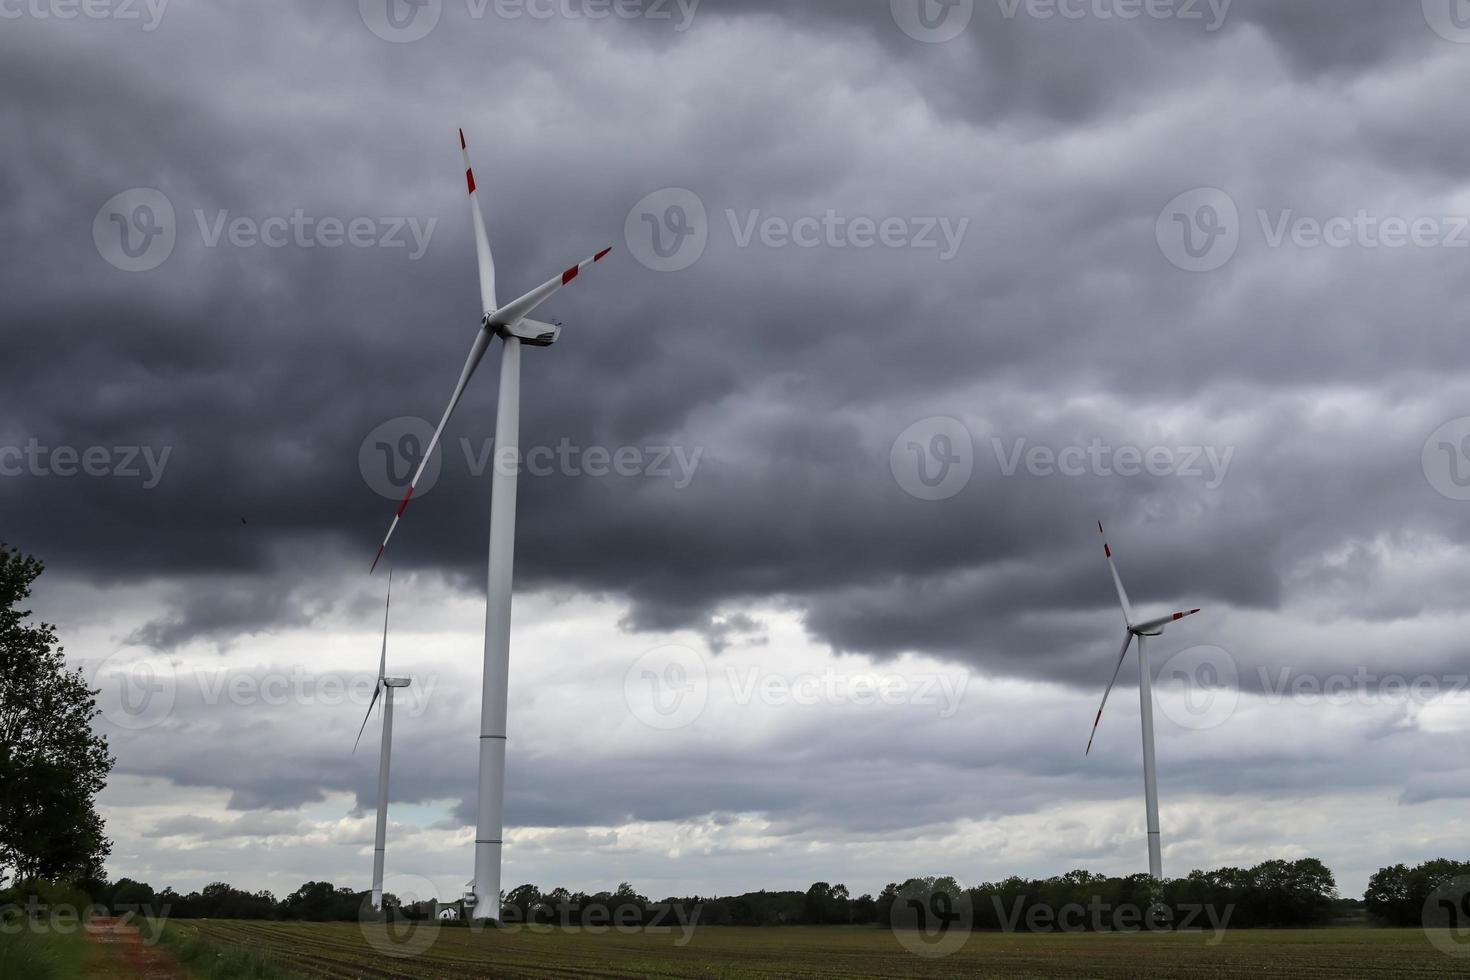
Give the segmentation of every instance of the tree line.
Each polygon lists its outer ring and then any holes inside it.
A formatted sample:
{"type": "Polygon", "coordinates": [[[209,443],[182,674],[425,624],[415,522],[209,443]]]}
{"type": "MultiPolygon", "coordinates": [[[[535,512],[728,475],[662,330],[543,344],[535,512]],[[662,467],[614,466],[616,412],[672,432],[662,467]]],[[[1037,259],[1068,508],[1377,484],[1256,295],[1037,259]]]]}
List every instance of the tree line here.
{"type": "MultiPolygon", "coordinates": [[[[523,884],[502,897],[502,918],[507,923],[536,922],[559,926],[660,925],[678,922],[731,926],[836,925],[884,927],[909,924],[907,914],[948,916],[977,931],[1105,931],[1140,927],[1139,913],[1163,910],[1162,928],[1307,928],[1329,926],[1354,904],[1339,899],[1333,873],[1317,858],[1294,861],[1269,860],[1250,868],[1223,868],[1156,883],[1147,874],[1113,877],[1080,870],[1045,879],[1011,878],[964,888],[952,877],[919,877],[889,884],[878,893],[853,896],[845,885],[818,881],[805,890],[754,891],[736,895],[671,897],[654,902],[625,882],[613,891],[585,892],[523,884]],[[1070,921],[1060,911],[1078,910],[1070,921]],[[1119,913],[1132,911],[1131,921],[1119,913]]],[[[138,909],[177,918],[325,921],[359,921],[372,915],[367,892],[312,880],[281,899],[267,891],[247,892],[220,881],[186,894],[123,877],[115,883],[93,882],[91,900],[116,912],[138,909]]],[[[1412,869],[1399,865],[1381,870],[1372,878],[1363,903],[1370,922],[1388,926],[1421,926],[1440,891],[1459,903],[1455,881],[1470,882],[1470,863],[1436,859],[1412,869]]],[[[433,903],[406,904],[390,893],[384,896],[386,916],[425,919],[443,908],[433,903]]],[[[0,892],[0,907],[24,905],[25,886],[0,892]]]]}

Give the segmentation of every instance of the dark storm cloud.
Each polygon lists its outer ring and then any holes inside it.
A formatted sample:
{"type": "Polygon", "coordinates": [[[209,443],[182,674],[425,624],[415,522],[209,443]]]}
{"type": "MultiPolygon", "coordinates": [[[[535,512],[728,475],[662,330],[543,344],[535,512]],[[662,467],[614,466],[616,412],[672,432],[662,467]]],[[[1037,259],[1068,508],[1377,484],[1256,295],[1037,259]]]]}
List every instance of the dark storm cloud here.
{"type": "MultiPolygon", "coordinates": [[[[457,3],[424,41],[394,45],[372,35],[350,5],[307,13],[175,4],[146,36],[117,23],[14,22],[1,45],[6,120],[27,138],[0,169],[5,298],[5,443],[172,449],[159,484],[25,474],[0,480],[7,538],[46,557],[54,570],[113,582],[145,574],[177,581],[176,610],[136,634],[159,645],[310,621],[332,584],[307,580],[283,557],[303,548],[334,559],[339,576],[366,566],[394,504],[364,485],[358,449],[378,424],[404,414],[436,419],[475,326],[474,266],[453,131],[464,125],[477,158],[505,297],[612,241],[619,251],[546,308],[569,325],[563,344],[525,358],[525,446],[675,447],[704,454],[689,486],[648,476],[528,478],[521,494],[518,584],[627,597],[632,628],[700,627],[721,644],[730,604],[773,600],[804,611],[815,635],[846,651],[932,651],[1011,674],[1098,685],[1116,620],[1092,522],[1108,521],[1136,604],[1277,613],[1328,600],[1368,621],[1452,608],[1452,599],[1394,588],[1413,542],[1464,542],[1469,511],[1426,485],[1418,453],[1435,426],[1466,412],[1457,363],[1465,266],[1452,250],[1269,249],[1254,211],[1352,215],[1361,207],[1434,214],[1452,205],[1466,137],[1449,103],[1419,100],[1470,72],[1470,53],[1432,33],[1415,5],[1235,3],[1218,32],[1183,23],[1013,18],[982,1],[969,31],[946,46],[917,43],[897,28],[887,4],[705,4],[684,33],[656,23],[471,19],[457,3]],[[952,262],[928,252],[738,247],[729,215],[821,216],[830,208],[848,216],[969,219],[952,262]],[[1004,475],[993,442],[1062,448],[1098,438],[1113,446],[1205,446],[1236,452],[1226,478],[1004,475]],[[1240,205],[1246,241],[1221,272],[1194,276],[1170,266],[1154,241],[1154,218],[1172,195],[1203,184],[1224,187],[1240,205]],[[710,249],[686,272],[653,273],[630,255],[621,230],[634,201],[670,185],[694,189],[709,210],[710,249]],[[177,213],[178,245],[161,268],[129,274],[104,263],[90,239],[94,215],[113,193],[140,186],[162,189],[177,213]],[[959,496],[935,504],[906,495],[889,468],[898,433],[927,416],[962,417],[974,442],[976,476],[959,496]],[[422,259],[404,248],[206,245],[221,221],[285,217],[432,226],[422,259]],[[1378,572],[1343,572],[1344,552],[1378,572]]],[[[486,484],[469,477],[460,439],[480,448],[492,427],[496,360],[489,359],[450,429],[442,481],[411,508],[392,550],[400,566],[444,569],[472,592],[482,576],[486,484]]],[[[1458,649],[1444,637],[1413,650],[1408,668],[1445,671],[1458,649]]],[[[1245,629],[1236,653],[1248,667],[1278,654],[1245,629]]],[[[1290,657],[1309,667],[1336,655],[1326,641],[1290,657]]]]}

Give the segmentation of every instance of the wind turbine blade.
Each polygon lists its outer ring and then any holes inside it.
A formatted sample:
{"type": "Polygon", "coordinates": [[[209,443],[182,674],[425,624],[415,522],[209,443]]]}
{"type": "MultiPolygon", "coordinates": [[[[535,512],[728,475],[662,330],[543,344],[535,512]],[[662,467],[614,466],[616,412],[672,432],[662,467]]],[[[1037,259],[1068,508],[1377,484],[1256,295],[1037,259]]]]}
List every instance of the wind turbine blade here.
{"type": "Polygon", "coordinates": [[[1114,563],[1110,547],[1106,540],[1106,536],[1101,521],[1097,526],[1104,539],[1104,550],[1125,618],[1125,625],[1132,626],[1133,622],[1133,616],[1130,603],[1118,572],[1114,563]]]}
{"type": "Polygon", "coordinates": [[[388,623],[389,609],[391,602],[392,568],[390,568],[389,575],[387,597],[385,601],[385,612],[381,654],[380,659],[380,667],[378,678],[380,685],[386,676],[386,648],[388,632],[388,623]]]}
{"type": "Polygon", "coordinates": [[[471,207],[478,264],[480,289],[482,300],[482,313],[488,314],[497,309],[495,271],[494,262],[478,197],[477,188],[467,150],[465,137],[461,127],[459,134],[471,207]]]}
{"type": "Polygon", "coordinates": [[[1113,676],[1106,689],[1095,719],[1092,731],[1085,754],[1089,755],[1102,715],[1111,692],[1115,685],[1134,635],[1131,629],[1125,636],[1113,676]]]}
{"type": "Polygon", "coordinates": [[[376,704],[382,689],[381,680],[376,686],[366,714],[353,748],[354,755],[367,724],[371,717],[373,708],[376,704]]]}
{"type": "Polygon", "coordinates": [[[1200,608],[1179,612],[1153,620],[1135,627],[1138,632],[1143,633],[1151,632],[1201,612],[1200,608]]]}
{"type": "Polygon", "coordinates": [[[489,317],[490,327],[512,327],[527,316],[556,292],[576,278],[585,269],[606,257],[613,249],[609,246],[593,256],[566,270],[561,274],[497,310],[489,317]]]}
{"type": "Polygon", "coordinates": [[[460,401],[469,382],[484,356],[492,338],[492,332],[482,328],[478,333],[447,407],[435,431],[375,557],[370,572],[376,568],[440,440],[449,420],[460,401]]]}

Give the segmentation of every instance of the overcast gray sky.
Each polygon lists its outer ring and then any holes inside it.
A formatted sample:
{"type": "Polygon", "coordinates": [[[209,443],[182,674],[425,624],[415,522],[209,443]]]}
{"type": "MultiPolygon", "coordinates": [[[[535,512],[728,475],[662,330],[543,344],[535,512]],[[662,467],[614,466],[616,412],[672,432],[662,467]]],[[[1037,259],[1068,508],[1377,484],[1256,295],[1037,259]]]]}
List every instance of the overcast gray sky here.
{"type": "MultiPolygon", "coordinates": [[[[35,604],[101,686],[118,767],[102,802],[116,844],[109,872],[191,889],[216,879],[285,892],[311,877],[367,888],[376,747],[349,754],[375,669],[384,579],[365,574],[427,420],[437,419],[480,318],[456,128],[466,131],[505,299],[610,243],[616,251],[542,309],[567,325],[559,345],[526,353],[523,443],[512,674],[506,882],[704,893],[844,880],[857,892],[923,872],[977,880],[1087,868],[1125,874],[1145,866],[1135,667],[1127,665],[1090,759],[1081,750],[1123,632],[1095,524],[1104,521],[1136,607],[1206,609],[1155,642],[1166,872],[1316,854],[1356,893],[1379,865],[1462,853],[1470,785],[1464,596],[1470,580],[1470,373],[1461,362],[1470,259],[1469,123],[1470,20],[1453,0],[891,0],[791,3],[726,0],[360,0],[269,11],[248,2],[0,0],[0,216],[9,232],[0,243],[0,538],[48,562],[35,604]],[[143,710],[123,695],[147,675],[165,692],[143,710]]],[[[389,889],[457,891],[470,874],[490,448],[497,376],[492,356],[450,427],[434,480],[397,531],[391,669],[415,678],[396,725],[389,889]]]]}

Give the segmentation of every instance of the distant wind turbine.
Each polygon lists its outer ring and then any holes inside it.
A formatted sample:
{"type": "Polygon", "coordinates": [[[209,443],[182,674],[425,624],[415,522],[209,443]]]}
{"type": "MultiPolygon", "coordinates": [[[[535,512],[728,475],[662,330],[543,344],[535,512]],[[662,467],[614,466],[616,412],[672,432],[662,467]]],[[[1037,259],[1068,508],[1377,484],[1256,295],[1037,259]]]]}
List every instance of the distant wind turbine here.
{"type": "Polygon", "coordinates": [[[1136,622],[1124,587],[1113,560],[1103,527],[1099,521],[1099,531],[1104,537],[1104,550],[1124,615],[1126,634],[1113,676],[1105,692],[1093,726],[1087,749],[1089,755],[1106,703],[1117,680],[1130,645],[1137,638],[1140,679],[1143,754],[1150,874],[1156,881],[1163,878],[1156,777],[1151,673],[1145,647],[1145,637],[1161,636],[1168,625],[1198,613],[1201,609],[1194,609],[1142,622],[1136,622]]]}
{"type": "Polygon", "coordinates": [[[527,320],[528,315],[587,268],[612,252],[608,247],[504,306],[497,303],[494,264],[462,128],[459,135],[464,161],[478,261],[482,319],[469,354],[447,406],[372,564],[376,568],[433,454],[449,420],[493,338],[499,337],[503,343],[494,447],[496,462],[492,469],[486,621],[479,762],[478,814],[472,891],[464,897],[476,920],[499,920],[510,627],[518,466],[501,464],[499,459],[518,459],[521,346],[548,347],[560,339],[561,325],[527,320]]]}
{"type": "Polygon", "coordinates": [[[382,898],[388,799],[388,786],[391,754],[394,690],[410,687],[411,679],[386,677],[386,648],[392,576],[390,569],[384,624],[380,666],[373,695],[354,747],[355,752],[380,695],[384,695],[383,719],[378,782],[378,799],[372,887],[372,905],[375,910],[381,910],[382,898]]]}

